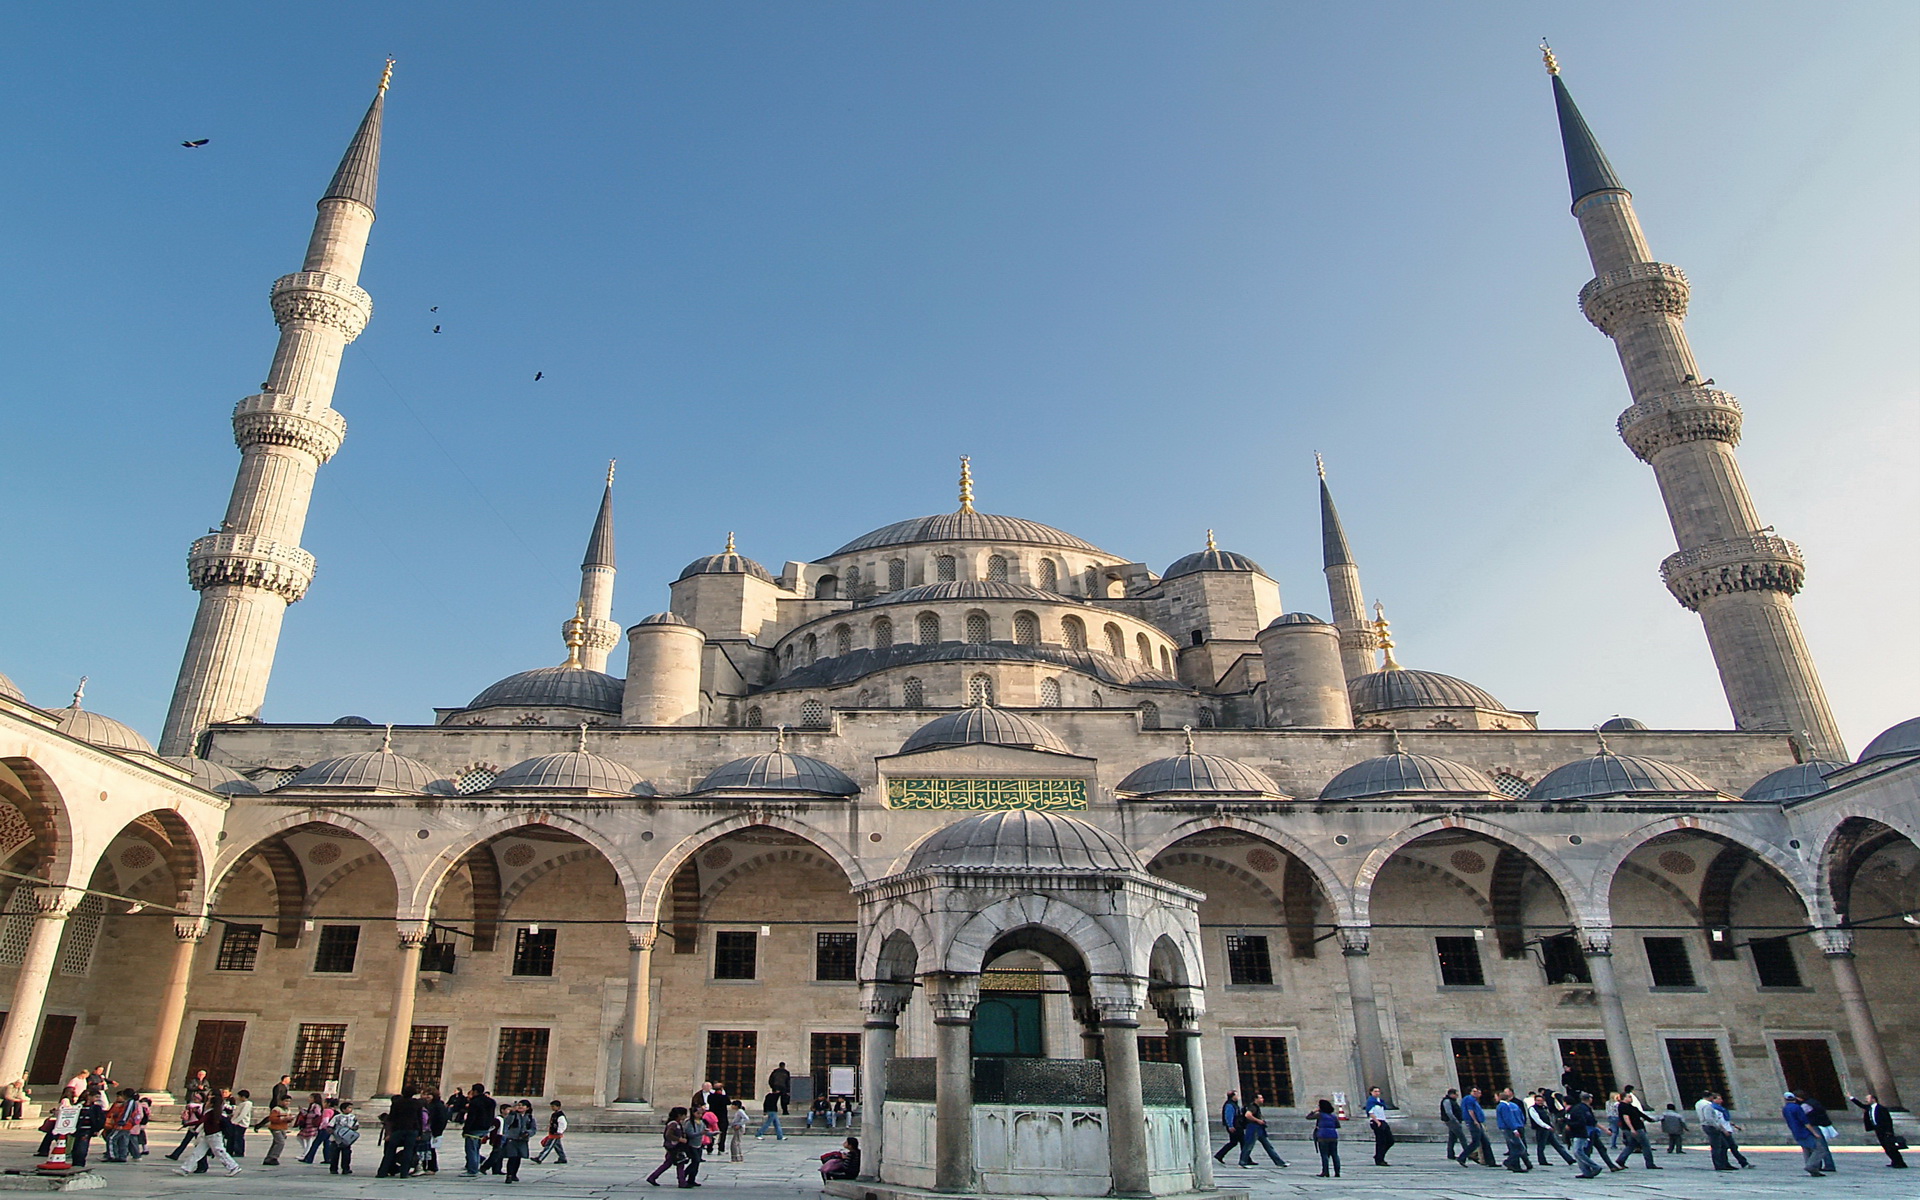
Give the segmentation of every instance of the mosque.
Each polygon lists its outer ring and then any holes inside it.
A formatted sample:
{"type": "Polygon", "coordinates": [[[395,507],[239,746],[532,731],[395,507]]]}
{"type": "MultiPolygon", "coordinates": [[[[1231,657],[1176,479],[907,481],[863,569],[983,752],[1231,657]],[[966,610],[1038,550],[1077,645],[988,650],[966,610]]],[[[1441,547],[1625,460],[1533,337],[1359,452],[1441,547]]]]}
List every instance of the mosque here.
{"type": "Polygon", "coordinates": [[[672,580],[666,611],[616,621],[613,474],[589,529],[577,609],[561,626],[564,661],[519,671],[416,724],[261,720],[280,623],[315,571],[299,540],[316,475],[347,432],[331,400],[344,349],[373,315],[357,279],[375,209],[386,77],[324,193],[303,265],[271,285],[279,343],[264,385],[232,414],[241,465],[224,520],[187,555],[199,605],[160,745],[83,704],[36,708],[0,675],[0,828],[9,893],[0,930],[0,1078],[51,1083],[97,1061],[157,1094],[203,1066],[215,1080],[378,1097],[412,1080],[644,1114],[710,1079],[756,1101],[776,1063],[792,1069],[798,1093],[858,1096],[884,1173],[904,1183],[993,1191],[998,1177],[916,1116],[916,1105],[1070,1114],[1075,1096],[1021,1090],[1021,1063],[1105,1064],[1112,1142],[1073,1148],[1107,1164],[1119,1195],[1202,1186],[1205,1165],[1167,1166],[1226,1087],[1287,1107],[1374,1087],[1419,1114],[1446,1088],[1556,1082],[1570,1069],[1598,1091],[1633,1082],[1658,1105],[1721,1090],[1739,1111],[1766,1111],[1789,1086],[1834,1106],[1869,1089],[1898,1108],[1898,1079],[1919,1073],[1920,717],[1847,755],[1794,613],[1803,557],[1758,516],[1735,457],[1744,411],[1694,360],[1685,332],[1687,276],[1653,256],[1633,203],[1548,57],[1573,209],[1595,270],[1579,305],[1618,350],[1630,397],[1617,429],[1659,483],[1678,542],[1660,568],[1674,599],[1701,617],[1730,706],[1730,730],[1660,730],[1621,716],[1594,730],[1555,730],[1463,678],[1400,663],[1322,474],[1326,608],[1291,611],[1259,563],[1212,543],[1158,570],[1036,520],[977,511],[964,458],[955,510],[896,521],[772,569],[728,543],[672,580]],[[1141,1103],[1158,1141],[1133,1169],[1141,1103]]]}

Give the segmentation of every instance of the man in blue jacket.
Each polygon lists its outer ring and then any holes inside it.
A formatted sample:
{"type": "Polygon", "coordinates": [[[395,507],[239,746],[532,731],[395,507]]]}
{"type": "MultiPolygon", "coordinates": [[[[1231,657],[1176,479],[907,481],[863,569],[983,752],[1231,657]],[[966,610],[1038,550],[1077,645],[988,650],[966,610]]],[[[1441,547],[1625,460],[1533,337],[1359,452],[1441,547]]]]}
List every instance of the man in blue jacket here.
{"type": "Polygon", "coordinates": [[[1228,1090],[1221,1112],[1221,1120],[1227,1134],[1227,1142],[1213,1157],[1224,1164],[1227,1154],[1242,1144],[1243,1129],[1237,1091],[1228,1090]]]}
{"type": "Polygon", "coordinates": [[[1819,1177],[1825,1173],[1821,1168],[1822,1157],[1819,1141],[1814,1135],[1806,1111],[1796,1093],[1788,1092],[1784,1094],[1782,1114],[1790,1135],[1803,1151],[1804,1167],[1810,1176],[1819,1177]]]}
{"type": "Polygon", "coordinates": [[[1508,1170],[1518,1173],[1531,1171],[1532,1165],[1524,1139],[1525,1119],[1510,1087],[1500,1092],[1496,1112],[1496,1122],[1505,1139],[1506,1153],[1504,1164],[1508,1170]]]}
{"type": "Polygon", "coordinates": [[[1480,1103],[1481,1089],[1472,1087],[1462,1101],[1462,1108],[1468,1139],[1467,1149],[1463,1151],[1458,1160],[1462,1166],[1468,1166],[1477,1155],[1484,1152],[1483,1165],[1493,1167],[1491,1146],[1485,1128],[1486,1113],[1480,1103]]]}

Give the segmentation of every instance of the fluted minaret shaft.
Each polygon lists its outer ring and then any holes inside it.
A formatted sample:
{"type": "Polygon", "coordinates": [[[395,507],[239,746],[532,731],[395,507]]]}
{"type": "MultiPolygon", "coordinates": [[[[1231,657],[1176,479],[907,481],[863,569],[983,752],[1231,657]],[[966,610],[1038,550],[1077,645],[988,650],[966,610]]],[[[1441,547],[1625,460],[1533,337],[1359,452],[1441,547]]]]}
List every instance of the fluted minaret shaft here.
{"type": "Polygon", "coordinates": [[[1805,579],[1800,549],[1760,522],[1735,456],[1743,417],[1738,402],[1703,379],[1683,328],[1691,290],[1683,271],[1653,259],[1629,193],[1619,182],[1556,72],[1552,81],[1578,220],[1596,277],[1580,291],[1581,308],[1591,322],[1614,341],[1633,400],[1617,424],[1632,451],[1653,468],[1680,549],[1661,564],[1666,585],[1680,603],[1701,616],[1737,728],[1799,733],[1814,756],[1844,761],[1847,756],[1791,601],[1805,579]]]}
{"type": "Polygon", "coordinates": [[[1375,654],[1379,645],[1376,630],[1368,619],[1359,573],[1322,470],[1320,482],[1320,496],[1323,543],[1323,561],[1334,625],[1339,634],[1340,655],[1345,676],[1349,683],[1378,669],[1375,654]]]}
{"type": "Polygon", "coordinates": [[[579,597],[579,618],[583,623],[579,656],[581,666],[605,673],[611,651],[620,643],[622,630],[611,618],[616,573],[612,497],[613,468],[610,464],[606,485],[582,566],[582,579],[579,597]]]}
{"type": "Polygon", "coordinates": [[[314,575],[314,558],[299,546],[318,468],[337,451],[345,435],[345,420],[330,406],[344,349],[364,328],[372,315],[371,297],[356,284],[373,221],[386,77],[322,200],[301,271],[275,280],[269,296],[280,339],[262,391],[239,401],[232,420],[241,461],[224,519],[218,529],[194,542],[188,557],[189,581],[201,597],[160,744],[161,754],[190,754],[207,726],[256,714],[264,701],[285,609],[303,596],[314,575]]]}

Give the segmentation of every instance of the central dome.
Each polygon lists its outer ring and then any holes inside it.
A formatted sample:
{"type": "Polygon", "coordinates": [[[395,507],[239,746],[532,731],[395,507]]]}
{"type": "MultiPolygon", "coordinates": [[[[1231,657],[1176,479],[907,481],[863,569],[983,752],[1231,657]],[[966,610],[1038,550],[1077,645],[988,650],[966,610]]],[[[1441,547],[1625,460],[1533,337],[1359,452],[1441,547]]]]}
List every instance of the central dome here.
{"type": "Polygon", "coordinates": [[[959,541],[995,542],[1058,547],[1102,555],[1108,554],[1094,545],[1056,528],[1024,519],[963,510],[900,521],[870,532],[844,545],[828,557],[893,546],[932,542],[959,541]]]}
{"type": "Polygon", "coordinates": [[[1117,837],[1085,822],[1064,815],[1028,810],[990,812],[962,820],[936,831],[915,850],[907,869],[961,867],[1092,871],[1145,870],[1139,859],[1117,837]]]}
{"type": "Polygon", "coordinates": [[[997,708],[981,705],[960,710],[940,717],[916,730],[901,746],[899,753],[903,754],[940,748],[985,744],[1005,746],[1068,755],[1074,753],[1057,734],[1037,721],[997,708]]]}
{"type": "Polygon", "coordinates": [[[535,669],[515,674],[488,687],[467,705],[468,710],[502,707],[569,707],[616,715],[622,708],[624,683],[620,678],[582,667],[556,666],[535,669]]]}
{"type": "Polygon", "coordinates": [[[1505,712],[1506,707],[1485,690],[1458,678],[1436,672],[1395,667],[1366,674],[1351,681],[1349,689],[1352,708],[1355,715],[1409,708],[1474,708],[1505,712]]]}

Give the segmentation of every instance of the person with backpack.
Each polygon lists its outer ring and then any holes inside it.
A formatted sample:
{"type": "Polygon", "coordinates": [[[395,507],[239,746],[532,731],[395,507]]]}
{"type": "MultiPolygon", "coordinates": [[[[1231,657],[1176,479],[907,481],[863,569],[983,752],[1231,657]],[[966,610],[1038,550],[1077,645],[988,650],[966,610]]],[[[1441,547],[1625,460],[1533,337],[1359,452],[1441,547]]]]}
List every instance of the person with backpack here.
{"type": "Polygon", "coordinates": [[[1237,1091],[1229,1090],[1221,1109],[1221,1120],[1228,1140],[1214,1155],[1215,1160],[1224,1164],[1227,1155],[1242,1144],[1243,1126],[1241,1120],[1241,1108],[1237,1091]]]}
{"type": "Polygon", "coordinates": [[[1323,1098],[1318,1101],[1317,1111],[1308,1115],[1314,1126],[1312,1136],[1322,1166],[1318,1177],[1328,1177],[1331,1166],[1331,1177],[1338,1178],[1341,1173],[1341,1164],[1338,1151],[1339,1127],[1340,1119],[1329,1099],[1323,1098]]]}
{"type": "Polygon", "coordinates": [[[353,1174],[351,1166],[352,1148],[360,1135],[359,1118],[353,1111],[353,1104],[349,1101],[341,1101],[329,1125],[328,1136],[330,1174],[353,1174]]]}
{"type": "Polygon", "coordinates": [[[223,1164],[229,1177],[241,1173],[241,1169],[228,1153],[224,1131],[227,1120],[226,1107],[216,1099],[203,1107],[192,1150],[185,1155],[175,1169],[177,1174],[184,1176],[190,1175],[208,1158],[223,1164]]]}
{"type": "Polygon", "coordinates": [[[523,1099],[509,1106],[502,1117],[500,1154],[505,1166],[505,1183],[519,1182],[520,1162],[528,1155],[530,1139],[537,1133],[537,1123],[532,1111],[531,1102],[523,1099]]]}
{"type": "Polygon", "coordinates": [[[281,1162],[280,1156],[285,1146],[288,1132],[293,1124],[293,1116],[284,1104],[274,1104],[256,1128],[265,1127],[270,1135],[270,1145],[262,1161],[262,1166],[278,1166],[281,1162]]]}
{"type": "Polygon", "coordinates": [[[1448,1130],[1446,1153],[1449,1158],[1457,1160],[1462,1156],[1455,1151],[1456,1144],[1464,1150],[1471,1147],[1472,1141],[1465,1128],[1465,1117],[1458,1090],[1449,1087],[1440,1103],[1440,1117],[1448,1130]]]}
{"type": "Polygon", "coordinates": [[[1263,1110],[1264,1095],[1257,1093],[1242,1111],[1241,1120],[1243,1128],[1240,1147],[1240,1166],[1247,1169],[1252,1166],[1252,1150],[1256,1143],[1264,1149],[1275,1166],[1285,1168],[1290,1165],[1271,1145],[1266,1121],[1263,1110]]]}
{"type": "Polygon", "coordinates": [[[138,1156],[138,1145],[151,1111],[151,1105],[129,1087],[120,1091],[120,1100],[108,1114],[106,1122],[108,1137],[104,1162],[129,1162],[138,1156]]]}
{"type": "Polygon", "coordinates": [[[659,1186],[658,1177],[670,1168],[675,1169],[678,1187],[693,1186],[693,1175],[689,1168],[696,1173],[698,1163],[693,1151],[692,1140],[695,1136],[688,1123],[689,1111],[687,1107],[677,1106],[670,1110],[662,1133],[664,1154],[663,1160],[645,1180],[651,1186],[659,1186]]]}
{"type": "Polygon", "coordinates": [[[1659,1119],[1662,1132],[1667,1138],[1667,1154],[1684,1154],[1683,1141],[1687,1126],[1683,1116],[1673,1103],[1669,1103],[1659,1119]]]}

